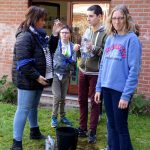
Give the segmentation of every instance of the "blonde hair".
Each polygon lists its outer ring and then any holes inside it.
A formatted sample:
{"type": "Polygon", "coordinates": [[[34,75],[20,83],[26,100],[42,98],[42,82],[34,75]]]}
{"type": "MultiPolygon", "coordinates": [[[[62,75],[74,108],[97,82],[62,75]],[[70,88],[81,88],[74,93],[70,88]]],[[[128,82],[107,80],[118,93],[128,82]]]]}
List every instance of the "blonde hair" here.
{"type": "Polygon", "coordinates": [[[130,14],[128,9],[125,5],[121,4],[122,5],[117,5],[111,12],[107,20],[106,27],[106,31],[108,35],[112,34],[117,33],[117,32],[113,26],[112,21],[112,17],[115,11],[119,11],[120,12],[124,15],[125,21],[125,27],[124,32],[126,33],[130,31],[133,31],[138,37],[140,33],[139,32],[139,28],[138,24],[135,24],[130,14]]]}

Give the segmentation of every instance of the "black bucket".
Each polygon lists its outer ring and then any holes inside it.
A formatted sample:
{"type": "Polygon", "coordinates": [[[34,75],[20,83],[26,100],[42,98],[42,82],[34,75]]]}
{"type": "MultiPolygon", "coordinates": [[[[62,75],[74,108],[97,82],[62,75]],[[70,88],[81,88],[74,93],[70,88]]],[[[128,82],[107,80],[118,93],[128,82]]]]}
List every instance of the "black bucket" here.
{"type": "Polygon", "coordinates": [[[57,142],[58,150],[76,150],[78,138],[78,133],[77,129],[76,129],[72,127],[60,127],[56,129],[57,142]]]}

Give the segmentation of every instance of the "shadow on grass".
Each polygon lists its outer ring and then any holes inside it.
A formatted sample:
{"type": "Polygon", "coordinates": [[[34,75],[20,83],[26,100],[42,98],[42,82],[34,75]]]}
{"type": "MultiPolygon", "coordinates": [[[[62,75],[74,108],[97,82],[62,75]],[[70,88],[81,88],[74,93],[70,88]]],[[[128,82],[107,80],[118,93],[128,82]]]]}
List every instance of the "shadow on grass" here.
{"type": "Polygon", "coordinates": [[[78,138],[78,140],[77,149],[75,150],[99,150],[99,147],[95,144],[89,144],[87,143],[87,139],[85,138],[78,138]]]}

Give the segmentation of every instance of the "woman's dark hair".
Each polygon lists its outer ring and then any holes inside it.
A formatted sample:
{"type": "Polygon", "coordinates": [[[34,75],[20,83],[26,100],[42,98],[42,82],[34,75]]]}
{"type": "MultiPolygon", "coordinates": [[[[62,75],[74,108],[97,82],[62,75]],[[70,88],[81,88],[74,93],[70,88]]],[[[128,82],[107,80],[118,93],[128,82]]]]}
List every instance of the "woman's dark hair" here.
{"type": "Polygon", "coordinates": [[[98,5],[94,5],[90,6],[87,10],[88,11],[94,11],[94,14],[98,15],[97,16],[101,14],[102,16],[103,14],[102,8],[98,5]]]}
{"type": "Polygon", "coordinates": [[[25,15],[25,20],[20,24],[19,28],[24,29],[22,30],[27,30],[30,26],[35,27],[36,23],[38,22],[40,18],[46,19],[47,15],[47,13],[45,9],[40,7],[34,6],[30,6],[32,7],[29,7],[25,15]]]}
{"type": "Polygon", "coordinates": [[[65,25],[61,28],[60,32],[62,29],[67,29],[71,34],[72,32],[72,28],[70,26],[66,25],[65,25]]]}

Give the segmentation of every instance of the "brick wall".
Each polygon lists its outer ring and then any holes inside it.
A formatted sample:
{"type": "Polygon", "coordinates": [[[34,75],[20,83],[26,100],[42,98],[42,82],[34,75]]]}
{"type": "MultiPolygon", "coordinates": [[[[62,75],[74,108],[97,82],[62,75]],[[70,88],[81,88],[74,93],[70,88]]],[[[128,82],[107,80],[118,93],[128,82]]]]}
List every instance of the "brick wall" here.
{"type": "Polygon", "coordinates": [[[11,77],[11,69],[12,59],[12,55],[15,39],[15,33],[18,26],[23,19],[24,18],[24,14],[28,6],[28,0],[0,0],[0,77],[3,75],[9,75],[9,80],[11,77]]]}
{"type": "Polygon", "coordinates": [[[111,8],[120,3],[124,4],[128,6],[129,10],[133,17],[135,21],[136,22],[140,25],[141,31],[140,39],[142,43],[143,48],[142,55],[142,68],[139,80],[138,91],[138,93],[143,94],[144,94],[146,98],[150,98],[150,5],[149,0],[112,0],[111,3],[111,8]]]}
{"type": "MultiPolygon", "coordinates": [[[[15,33],[16,29],[21,21],[23,20],[24,16],[24,14],[28,6],[28,0],[0,0],[0,77],[5,74],[8,74],[10,79],[11,77],[11,73],[12,55],[13,47],[15,40],[15,33]]],[[[116,4],[120,4],[122,3],[127,5],[135,21],[140,25],[141,29],[141,34],[140,38],[142,42],[143,47],[142,64],[142,70],[140,76],[138,89],[138,93],[145,94],[146,98],[150,98],[150,5],[149,0],[111,0],[111,8],[115,6],[116,4]]]]}

